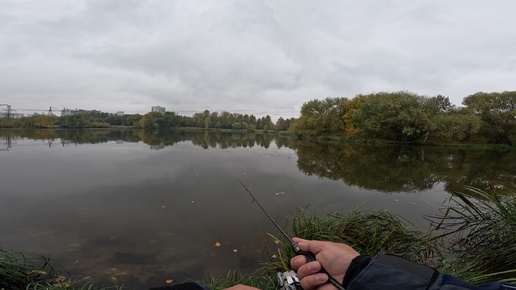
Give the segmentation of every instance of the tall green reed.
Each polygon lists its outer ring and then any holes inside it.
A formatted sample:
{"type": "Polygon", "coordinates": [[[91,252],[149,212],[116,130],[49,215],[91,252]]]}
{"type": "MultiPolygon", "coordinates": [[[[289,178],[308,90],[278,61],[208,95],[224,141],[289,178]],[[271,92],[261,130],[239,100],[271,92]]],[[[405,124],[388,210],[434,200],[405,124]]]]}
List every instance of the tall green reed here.
{"type": "Polygon", "coordinates": [[[479,283],[497,280],[516,282],[516,193],[507,195],[498,195],[494,193],[489,193],[473,187],[467,187],[464,192],[455,193],[449,200],[449,206],[444,210],[442,215],[433,219],[435,231],[442,232],[437,237],[441,239],[443,245],[443,254],[449,258],[450,263],[443,264],[443,271],[451,272],[473,283],[479,283]]]}

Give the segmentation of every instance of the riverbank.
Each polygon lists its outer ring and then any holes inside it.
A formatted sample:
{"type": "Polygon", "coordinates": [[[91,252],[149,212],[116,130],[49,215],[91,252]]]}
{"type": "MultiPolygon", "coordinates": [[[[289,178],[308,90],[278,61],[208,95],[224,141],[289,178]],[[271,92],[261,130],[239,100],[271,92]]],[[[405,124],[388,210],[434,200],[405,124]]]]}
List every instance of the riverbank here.
{"type": "MultiPolygon", "coordinates": [[[[333,213],[320,217],[300,209],[295,216],[289,217],[288,234],[307,239],[316,239],[347,243],[365,255],[373,256],[380,250],[431,266],[444,273],[451,274],[471,283],[478,284],[493,281],[516,282],[516,194],[500,196],[491,194],[469,187],[465,192],[454,195],[442,209],[442,215],[431,217],[432,229],[427,232],[417,230],[406,221],[386,211],[364,211],[359,208],[346,213],[333,213]]],[[[66,276],[64,271],[57,271],[46,258],[38,256],[0,250],[0,286],[6,289],[122,289],[121,285],[98,285],[94,283],[81,284],[66,276]]],[[[278,240],[276,249],[270,249],[271,256],[255,274],[241,276],[231,270],[226,277],[213,277],[205,282],[214,290],[222,289],[236,283],[243,283],[253,285],[262,289],[271,289],[275,287],[276,271],[285,271],[285,266],[294,254],[290,245],[278,240]]],[[[174,281],[163,281],[165,285],[174,281]]]]}

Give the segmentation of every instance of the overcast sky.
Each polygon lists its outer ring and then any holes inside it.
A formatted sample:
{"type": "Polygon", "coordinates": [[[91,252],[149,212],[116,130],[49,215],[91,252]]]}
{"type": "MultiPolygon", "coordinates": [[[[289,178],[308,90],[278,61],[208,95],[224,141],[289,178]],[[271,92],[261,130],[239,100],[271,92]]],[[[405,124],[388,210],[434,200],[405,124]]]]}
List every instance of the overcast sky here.
{"type": "Polygon", "coordinates": [[[486,92],[516,90],[516,0],[455,0],[451,1],[417,0],[394,1],[386,0],[335,1],[267,0],[208,1],[194,0],[174,1],[112,0],[0,0],[0,104],[9,104],[20,113],[27,113],[23,109],[73,108],[94,109],[108,112],[145,113],[156,104],[186,116],[204,110],[290,117],[297,117],[303,102],[330,97],[352,97],[373,92],[406,90],[428,96],[445,95],[458,106],[464,97],[479,91],[486,92]]]}

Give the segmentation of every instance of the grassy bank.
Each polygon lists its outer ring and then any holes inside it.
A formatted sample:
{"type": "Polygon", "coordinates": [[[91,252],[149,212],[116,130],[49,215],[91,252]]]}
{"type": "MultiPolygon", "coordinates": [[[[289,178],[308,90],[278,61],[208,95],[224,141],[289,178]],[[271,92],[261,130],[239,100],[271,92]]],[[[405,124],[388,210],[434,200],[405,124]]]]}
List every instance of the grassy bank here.
{"type": "MultiPolygon", "coordinates": [[[[289,217],[289,231],[291,235],[307,239],[326,240],[347,243],[363,254],[373,257],[378,251],[383,251],[434,267],[443,273],[455,275],[471,283],[478,284],[493,281],[501,281],[516,282],[516,213],[516,194],[500,196],[490,194],[474,188],[467,188],[464,192],[455,194],[443,207],[441,215],[429,218],[432,223],[432,229],[427,232],[417,230],[407,221],[386,211],[371,212],[358,209],[345,213],[333,213],[318,217],[304,210],[299,210],[295,216],[289,217]]],[[[58,271],[49,264],[47,259],[39,256],[0,250],[0,289],[45,289],[49,290],[66,289],[122,289],[116,286],[105,287],[95,284],[75,284],[66,276],[64,271],[58,271]]],[[[224,288],[239,283],[251,285],[264,289],[272,289],[276,287],[276,272],[285,270],[294,254],[290,246],[278,240],[277,249],[269,249],[270,253],[275,253],[271,260],[263,263],[261,268],[252,275],[240,275],[233,270],[223,277],[213,277],[205,283],[215,290],[224,288]]]]}
{"type": "MultiPolygon", "coordinates": [[[[470,283],[479,284],[495,281],[503,281],[516,283],[516,223],[516,193],[506,196],[496,196],[471,187],[462,192],[455,194],[442,209],[442,215],[428,218],[432,221],[432,229],[427,232],[418,231],[411,226],[409,222],[386,211],[370,212],[357,209],[347,213],[336,213],[328,214],[323,217],[317,217],[303,210],[299,210],[297,215],[290,218],[290,235],[302,238],[324,240],[347,243],[360,252],[371,257],[380,251],[398,255],[414,261],[434,267],[442,273],[454,275],[470,283]]],[[[212,289],[222,289],[230,283],[243,283],[253,285],[262,289],[270,289],[274,287],[276,272],[282,271],[294,254],[289,244],[279,242],[277,258],[264,263],[262,268],[253,275],[247,275],[240,278],[230,274],[222,284],[220,278],[211,284],[212,289]]]]}
{"type": "Polygon", "coordinates": [[[122,289],[115,286],[105,287],[101,287],[93,283],[83,284],[73,284],[71,280],[64,270],[58,270],[52,266],[47,258],[32,254],[8,251],[0,249],[0,289],[5,290],[19,290],[23,289],[32,290],[65,290],[108,289],[122,289]]]}

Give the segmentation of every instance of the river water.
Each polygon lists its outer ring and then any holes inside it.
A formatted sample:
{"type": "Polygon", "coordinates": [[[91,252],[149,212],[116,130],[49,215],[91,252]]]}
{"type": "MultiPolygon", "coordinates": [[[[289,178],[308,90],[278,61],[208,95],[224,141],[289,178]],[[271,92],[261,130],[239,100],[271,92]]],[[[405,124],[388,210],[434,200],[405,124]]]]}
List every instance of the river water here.
{"type": "Polygon", "coordinates": [[[223,133],[149,132],[138,130],[44,130],[22,131],[0,130],[0,248],[40,254],[50,258],[52,263],[64,268],[78,281],[99,281],[108,285],[123,284],[128,288],[142,289],[166,285],[166,280],[177,282],[225,275],[233,269],[243,273],[255,271],[261,261],[269,259],[265,244],[274,248],[269,232],[277,237],[278,233],[239,183],[240,179],[281,226],[286,225],[286,216],[295,215],[298,208],[306,208],[318,216],[337,211],[342,213],[358,207],[373,210],[386,209],[408,220],[417,228],[428,229],[426,217],[436,215],[452,192],[471,185],[490,190],[503,190],[501,179],[514,181],[516,174],[516,153],[512,152],[434,147],[405,148],[393,146],[337,145],[304,142],[272,136],[223,133]]]}

